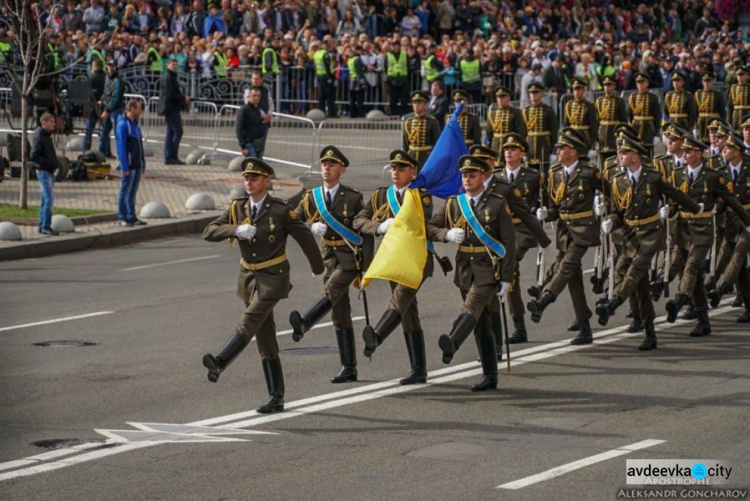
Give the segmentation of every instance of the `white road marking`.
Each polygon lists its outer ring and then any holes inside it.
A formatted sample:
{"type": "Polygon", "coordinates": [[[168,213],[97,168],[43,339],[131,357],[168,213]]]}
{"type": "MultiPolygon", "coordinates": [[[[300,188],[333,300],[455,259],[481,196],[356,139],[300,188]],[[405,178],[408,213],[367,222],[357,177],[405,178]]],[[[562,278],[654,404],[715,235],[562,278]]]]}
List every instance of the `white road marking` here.
{"type": "Polygon", "coordinates": [[[0,332],[32,327],[57,323],[62,322],[83,319],[116,313],[113,311],[101,311],[92,313],[54,319],[31,323],[5,327],[0,328],[0,332]]]}
{"type": "Polygon", "coordinates": [[[219,255],[211,255],[205,256],[171,261],[138,266],[121,269],[118,271],[132,271],[170,265],[187,263],[192,262],[205,260],[218,258],[223,256],[219,255]]]}
{"type": "MultiPolygon", "coordinates": [[[[325,322],[314,325],[310,330],[318,329],[332,326],[334,322],[325,322]]],[[[276,333],[277,336],[286,335],[293,333],[293,329],[288,329],[286,330],[280,331],[276,333]]],[[[363,320],[366,318],[363,316],[352,317],[352,322],[363,320]]],[[[253,341],[257,340],[253,337],[253,341]]]]}
{"type": "Polygon", "coordinates": [[[655,446],[666,442],[664,440],[652,439],[648,439],[643,441],[628,445],[599,454],[576,461],[527,477],[511,482],[497,486],[496,489],[504,489],[517,490],[534,484],[552,479],[565,474],[597,463],[628,454],[635,451],[655,446]]]}
{"type": "MultiPolygon", "coordinates": [[[[430,372],[430,378],[426,385],[401,386],[396,379],[341,391],[315,396],[285,404],[285,412],[271,415],[261,415],[253,410],[188,423],[184,426],[206,426],[233,422],[218,429],[245,428],[300,416],[333,408],[424,388],[428,386],[446,383],[481,374],[481,368],[479,362],[470,362],[459,365],[430,372]]],[[[594,335],[595,344],[575,346],[569,344],[569,340],[564,340],[526,349],[513,353],[512,363],[514,367],[567,353],[642,335],[642,333],[626,333],[627,325],[598,332],[594,335]]],[[[23,469],[0,474],[0,481],[46,472],[120,453],[152,446],[157,444],[145,442],[121,444],[108,440],[110,447],[89,452],[55,462],[40,464],[23,469]]],[[[665,323],[666,316],[655,318],[655,326],[667,329],[692,322],[681,319],[672,324],[665,323]]],[[[21,467],[24,462],[44,455],[40,455],[0,464],[0,470],[21,467]],[[6,467],[9,463],[15,463],[19,466],[6,467]]],[[[712,311],[715,316],[734,310],[730,305],[712,311]]],[[[728,304],[733,298],[722,300],[722,305],[728,304]]],[[[71,449],[70,454],[80,451],[71,449]]],[[[61,454],[67,450],[54,451],[61,454]]],[[[96,444],[92,447],[99,447],[103,444],[96,444]]]]}
{"type": "Polygon", "coordinates": [[[163,423],[139,423],[133,422],[129,424],[138,430],[128,430],[96,429],[94,431],[108,438],[110,442],[125,444],[126,443],[145,442],[154,444],[159,443],[195,443],[218,442],[250,441],[246,438],[227,437],[223,435],[278,435],[278,433],[261,431],[233,429],[220,429],[208,427],[163,423]]]}

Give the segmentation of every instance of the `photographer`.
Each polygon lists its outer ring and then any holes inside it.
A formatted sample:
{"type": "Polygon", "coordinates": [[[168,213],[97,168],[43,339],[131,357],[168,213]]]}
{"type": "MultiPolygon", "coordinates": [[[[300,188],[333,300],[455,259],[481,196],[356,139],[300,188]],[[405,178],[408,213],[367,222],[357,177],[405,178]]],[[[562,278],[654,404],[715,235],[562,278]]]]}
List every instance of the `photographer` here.
{"type": "Polygon", "coordinates": [[[90,111],[85,132],[83,150],[87,151],[91,149],[93,131],[99,120],[100,116],[100,112],[97,105],[101,102],[102,96],[104,92],[107,77],[102,68],[102,62],[97,59],[92,62],[92,73],[89,79],[91,86],[91,90],[92,100],[95,104],[90,111]]]}
{"type": "Polygon", "coordinates": [[[101,111],[102,127],[100,133],[99,151],[108,158],[116,158],[112,155],[109,136],[111,131],[115,128],[119,117],[123,113],[125,100],[124,101],[125,87],[122,79],[118,74],[118,69],[116,61],[110,59],[107,63],[107,78],[101,100],[99,104],[101,111]]]}

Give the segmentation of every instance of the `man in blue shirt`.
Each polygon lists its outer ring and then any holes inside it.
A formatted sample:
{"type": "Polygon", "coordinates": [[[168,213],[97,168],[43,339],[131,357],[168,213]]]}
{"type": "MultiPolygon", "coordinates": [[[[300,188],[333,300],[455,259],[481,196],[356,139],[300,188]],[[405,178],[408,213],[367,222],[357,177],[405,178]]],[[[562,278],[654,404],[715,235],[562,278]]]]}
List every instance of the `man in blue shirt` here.
{"type": "Polygon", "coordinates": [[[135,225],[146,225],[147,223],[138,219],[135,212],[135,204],[137,192],[141,178],[146,169],[146,163],[143,148],[143,135],[138,121],[143,112],[143,104],[137,100],[131,100],[127,103],[125,115],[121,116],[118,122],[115,135],[117,148],[117,154],[121,168],[122,177],[121,186],[118,198],[118,225],[131,227],[135,225]]]}

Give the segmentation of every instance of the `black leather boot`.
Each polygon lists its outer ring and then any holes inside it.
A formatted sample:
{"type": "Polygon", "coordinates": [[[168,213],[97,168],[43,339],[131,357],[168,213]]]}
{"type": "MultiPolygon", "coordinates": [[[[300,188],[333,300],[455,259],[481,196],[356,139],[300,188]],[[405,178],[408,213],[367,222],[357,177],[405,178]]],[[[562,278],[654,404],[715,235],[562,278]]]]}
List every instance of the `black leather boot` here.
{"type": "Polygon", "coordinates": [[[689,299],[687,295],[683,294],[676,294],[674,298],[670,300],[666,303],[667,317],[667,321],[670,323],[674,323],[676,320],[680,310],[687,304],[689,299]]]}
{"type": "Polygon", "coordinates": [[[498,383],[498,362],[496,356],[496,349],[494,336],[489,333],[484,333],[481,328],[476,334],[477,340],[477,344],[483,373],[482,377],[478,383],[472,386],[471,391],[477,392],[497,389],[498,383]]]}
{"type": "Polygon", "coordinates": [[[529,287],[528,287],[527,291],[528,295],[535,299],[539,298],[542,292],[542,287],[538,285],[533,285],[529,287]]]}
{"type": "Polygon", "coordinates": [[[593,341],[593,334],[591,329],[589,320],[583,320],[579,322],[580,328],[578,336],[571,340],[570,345],[580,345],[591,344],[593,341]]]}
{"type": "Polygon", "coordinates": [[[532,321],[536,323],[540,322],[544,309],[549,305],[555,302],[555,296],[551,292],[547,291],[542,294],[541,298],[537,300],[533,299],[527,303],[527,308],[531,314],[532,321]]]}
{"type": "Polygon", "coordinates": [[[685,313],[683,314],[682,318],[686,320],[690,320],[697,319],[697,317],[692,300],[690,300],[687,306],[685,313]]]}
{"type": "Polygon", "coordinates": [[[633,311],[633,318],[631,323],[626,330],[627,333],[636,333],[642,331],[644,328],[644,324],[642,321],[639,311],[633,311]]]}
{"type": "Polygon", "coordinates": [[[653,320],[649,320],[644,323],[644,327],[646,336],[642,343],[639,345],[638,350],[643,351],[648,351],[653,350],[657,348],[657,340],[653,320]]]}
{"type": "Polygon", "coordinates": [[[289,321],[293,329],[293,341],[298,342],[303,338],[304,334],[325,316],[332,309],[332,302],[325,296],[317,301],[306,311],[304,315],[300,315],[298,311],[292,311],[289,317],[289,321]]]}
{"type": "Polygon", "coordinates": [[[733,307],[738,308],[743,306],[743,300],[740,294],[737,294],[734,300],[731,305],[733,307]]]}
{"type": "Polygon", "coordinates": [[[698,323],[694,329],[690,333],[690,337],[700,337],[707,336],[711,334],[711,328],[707,309],[696,309],[695,312],[698,323]]]}
{"type": "Polygon", "coordinates": [[[650,291],[652,298],[653,302],[658,302],[660,299],[664,291],[666,285],[664,271],[661,271],[657,276],[656,280],[650,283],[650,291]]]}
{"type": "Polygon", "coordinates": [[[342,367],[338,374],[329,381],[334,384],[348,382],[356,382],[358,377],[357,368],[354,333],[353,329],[336,329],[336,335],[338,344],[340,359],[342,367]]]}
{"type": "Polygon", "coordinates": [[[735,320],[739,323],[750,323],[750,294],[744,294],[742,297],[745,309],[744,313],[739,317],[735,320]]]}
{"type": "Polygon", "coordinates": [[[501,314],[500,310],[496,311],[498,312],[493,312],[490,317],[490,323],[493,335],[494,335],[497,352],[497,360],[502,362],[503,354],[503,345],[504,341],[503,336],[501,314]]]}
{"type": "Polygon", "coordinates": [[[513,321],[515,330],[512,334],[509,339],[509,344],[524,343],[528,341],[527,336],[527,330],[525,324],[525,320],[524,316],[517,316],[513,317],[513,321]]]}
{"type": "Polygon", "coordinates": [[[441,335],[439,339],[439,346],[443,353],[443,364],[449,364],[455,353],[476,326],[476,321],[472,315],[468,313],[462,313],[456,320],[453,325],[451,332],[447,335],[441,335]]]}
{"type": "Polygon", "coordinates": [[[393,309],[389,309],[385,311],[375,327],[365,326],[363,333],[363,339],[365,344],[364,351],[364,357],[370,357],[376,349],[393,331],[401,323],[401,316],[399,312],[393,309]]]}
{"type": "Polygon", "coordinates": [[[616,296],[603,304],[601,304],[596,307],[596,312],[599,316],[598,321],[599,325],[606,326],[610,317],[615,314],[617,308],[625,302],[618,296],[616,296]]]}
{"type": "Polygon", "coordinates": [[[634,311],[631,309],[625,314],[625,318],[630,319],[632,319],[634,316],[634,311]]]}
{"type": "Polygon", "coordinates": [[[204,355],[202,361],[203,365],[208,369],[208,380],[216,383],[220,375],[242,351],[249,343],[249,340],[243,335],[239,333],[235,333],[229,339],[216,356],[209,354],[204,355]]]}
{"type": "Polygon", "coordinates": [[[399,382],[401,385],[426,384],[427,375],[426,366],[426,351],[423,331],[419,330],[417,331],[407,331],[404,333],[411,367],[411,373],[406,377],[401,379],[399,382]]]}
{"type": "Polygon", "coordinates": [[[269,396],[271,397],[267,403],[255,409],[259,413],[266,414],[284,411],[284,398],[285,390],[283,374],[281,363],[279,359],[273,359],[271,360],[263,360],[262,363],[269,396]]]}
{"type": "Polygon", "coordinates": [[[578,321],[576,320],[568,326],[567,329],[568,332],[575,332],[580,330],[580,325],[578,321]]]}

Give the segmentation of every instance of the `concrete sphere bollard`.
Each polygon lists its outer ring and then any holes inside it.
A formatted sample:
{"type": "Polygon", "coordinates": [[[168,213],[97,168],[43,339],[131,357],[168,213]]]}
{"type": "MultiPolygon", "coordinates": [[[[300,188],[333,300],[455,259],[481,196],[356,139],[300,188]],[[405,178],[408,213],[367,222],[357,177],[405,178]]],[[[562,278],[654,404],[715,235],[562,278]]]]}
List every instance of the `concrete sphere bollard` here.
{"type": "Polygon", "coordinates": [[[236,157],[231,160],[228,166],[228,170],[231,172],[241,172],[242,170],[242,164],[245,159],[245,157],[236,157]]]}
{"type": "Polygon", "coordinates": [[[190,210],[211,210],[215,209],[215,203],[212,197],[208,193],[202,192],[192,194],[186,201],[185,207],[190,210]]]}
{"type": "Polygon", "coordinates": [[[150,158],[155,156],[156,154],[156,150],[152,147],[148,146],[144,146],[143,150],[144,152],[144,156],[150,158]]]}
{"type": "Polygon", "coordinates": [[[52,215],[51,226],[52,229],[61,233],[71,233],[75,232],[75,226],[71,219],[64,215],[52,215]]]}
{"type": "Polygon", "coordinates": [[[376,109],[374,109],[367,113],[366,118],[368,120],[372,121],[383,120],[387,118],[383,111],[376,109]]]}
{"type": "Polygon", "coordinates": [[[139,216],[144,219],[169,219],[171,216],[170,212],[166,205],[158,201],[150,201],[142,207],[139,216]]]}
{"type": "Polygon", "coordinates": [[[315,122],[319,122],[325,120],[326,116],[324,112],[322,110],[318,109],[312,109],[307,113],[306,118],[307,118],[314,121],[315,122]]]}
{"type": "Polygon", "coordinates": [[[22,235],[20,230],[18,226],[11,222],[0,222],[0,241],[4,240],[7,241],[17,241],[22,240],[22,235]]]}
{"type": "Polygon", "coordinates": [[[84,138],[81,136],[73,136],[68,142],[66,146],[66,150],[73,151],[79,151],[84,152],[83,144],[84,146],[84,138]]]}
{"type": "Polygon", "coordinates": [[[230,199],[240,198],[248,196],[247,195],[247,193],[244,187],[245,186],[235,186],[231,189],[230,194],[230,199]]]}
{"type": "Polygon", "coordinates": [[[198,162],[205,153],[205,152],[199,150],[195,150],[188,154],[186,158],[186,164],[191,165],[196,165],[199,163],[198,162]]]}

